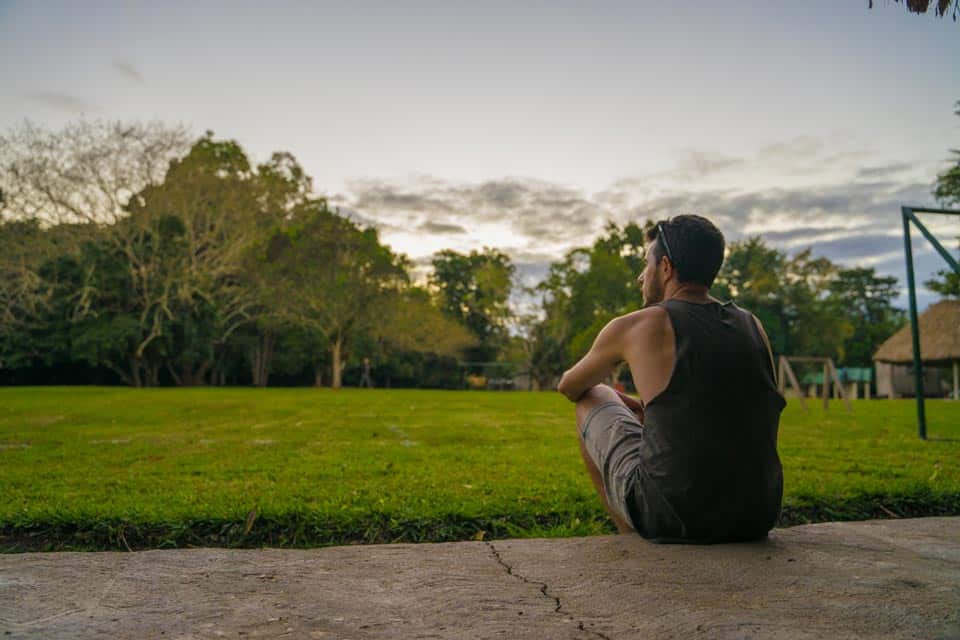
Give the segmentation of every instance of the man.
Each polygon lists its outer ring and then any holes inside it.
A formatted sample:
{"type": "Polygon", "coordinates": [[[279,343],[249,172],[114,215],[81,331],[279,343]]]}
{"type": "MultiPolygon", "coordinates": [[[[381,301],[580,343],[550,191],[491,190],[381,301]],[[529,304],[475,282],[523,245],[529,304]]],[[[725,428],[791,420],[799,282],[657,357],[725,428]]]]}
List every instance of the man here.
{"type": "Polygon", "coordinates": [[[776,448],[779,417],[785,403],[776,386],[769,342],[758,319],[729,302],[721,303],[707,294],[723,261],[724,236],[707,218],[685,214],[655,225],[647,233],[646,267],[639,278],[646,307],[610,321],[599,334],[589,352],[563,375],[557,389],[575,404],[581,452],[597,491],[621,533],[635,532],[652,541],[703,543],[749,540],[764,537],[778,519],[782,497],[782,471],[776,448]],[[639,401],[601,384],[622,361],[629,365],[639,401]]]}

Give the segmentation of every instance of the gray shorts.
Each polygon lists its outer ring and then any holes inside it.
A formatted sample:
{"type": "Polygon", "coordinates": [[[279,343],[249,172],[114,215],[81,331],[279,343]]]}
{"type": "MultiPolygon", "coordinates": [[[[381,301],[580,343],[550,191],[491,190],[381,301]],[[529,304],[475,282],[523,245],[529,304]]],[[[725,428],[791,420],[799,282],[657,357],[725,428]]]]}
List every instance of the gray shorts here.
{"type": "Polygon", "coordinates": [[[641,466],[640,447],[644,430],[636,415],[620,401],[608,401],[597,406],[588,414],[582,426],[581,437],[588,453],[600,471],[609,506],[637,531],[630,514],[632,508],[627,504],[634,499],[634,492],[641,466]]]}

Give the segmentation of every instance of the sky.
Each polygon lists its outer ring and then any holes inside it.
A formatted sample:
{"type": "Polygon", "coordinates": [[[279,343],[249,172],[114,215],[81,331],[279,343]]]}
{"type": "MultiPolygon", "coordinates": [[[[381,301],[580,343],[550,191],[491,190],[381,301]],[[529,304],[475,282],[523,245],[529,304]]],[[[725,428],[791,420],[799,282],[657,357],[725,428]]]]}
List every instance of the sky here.
{"type": "MultiPolygon", "coordinates": [[[[714,220],[731,242],[754,234],[791,253],[807,248],[845,266],[871,266],[906,285],[900,205],[936,205],[930,192],[936,176],[950,165],[950,148],[960,148],[960,118],[952,114],[960,95],[960,22],[908,13],[902,3],[860,0],[731,0],[723,3],[607,2],[340,2],[334,3],[0,2],[0,131],[29,121],[53,128],[78,119],[158,120],[239,141],[255,161],[281,150],[292,152],[314,179],[315,190],[351,217],[379,228],[383,241],[423,265],[441,248],[467,251],[492,245],[511,256],[524,283],[533,285],[569,248],[588,245],[610,220],[620,224],[694,212],[714,220]]],[[[946,265],[917,233],[913,250],[920,280],[946,265]]],[[[960,233],[960,217],[926,216],[935,235],[953,251],[960,233]]],[[[920,291],[921,307],[936,299],[930,292],[920,291]]]]}

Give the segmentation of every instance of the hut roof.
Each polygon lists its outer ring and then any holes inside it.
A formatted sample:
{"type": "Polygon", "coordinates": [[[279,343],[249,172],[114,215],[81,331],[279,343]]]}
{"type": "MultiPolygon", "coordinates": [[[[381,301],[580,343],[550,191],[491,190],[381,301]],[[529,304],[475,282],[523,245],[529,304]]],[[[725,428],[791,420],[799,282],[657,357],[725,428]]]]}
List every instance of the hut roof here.
{"type": "MultiPolygon", "coordinates": [[[[921,356],[924,363],[948,362],[960,359],[960,300],[943,300],[930,306],[919,318],[921,356]]],[[[913,363],[911,328],[908,323],[881,345],[874,356],[875,361],[898,363],[913,363]]]]}

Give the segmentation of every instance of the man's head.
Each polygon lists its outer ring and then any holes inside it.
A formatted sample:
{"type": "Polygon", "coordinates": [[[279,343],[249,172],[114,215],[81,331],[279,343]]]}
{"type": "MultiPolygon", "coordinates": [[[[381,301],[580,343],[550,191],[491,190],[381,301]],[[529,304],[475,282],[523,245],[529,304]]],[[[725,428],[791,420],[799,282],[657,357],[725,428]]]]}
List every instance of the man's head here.
{"type": "Polygon", "coordinates": [[[656,224],[647,231],[648,247],[646,257],[646,267],[640,277],[645,304],[654,304],[663,300],[670,282],[674,287],[685,284],[707,289],[711,286],[723,261],[725,242],[722,234],[716,226],[705,218],[695,215],[681,215],[656,224]]]}

